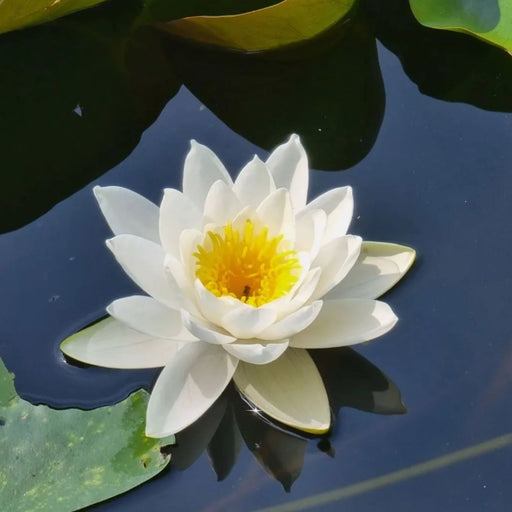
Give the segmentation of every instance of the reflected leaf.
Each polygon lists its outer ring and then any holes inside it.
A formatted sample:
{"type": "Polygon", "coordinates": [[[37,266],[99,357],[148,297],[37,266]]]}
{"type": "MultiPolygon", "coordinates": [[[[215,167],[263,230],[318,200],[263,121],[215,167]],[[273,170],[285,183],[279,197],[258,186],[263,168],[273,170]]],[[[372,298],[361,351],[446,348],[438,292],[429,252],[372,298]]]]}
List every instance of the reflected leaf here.
{"type": "Polygon", "coordinates": [[[169,458],[160,452],[163,446],[173,439],[151,439],[144,436],[145,414],[149,395],[144,391],[137,391],[118,404],[89,411],[75,409],[55,410],[43,405],[35,406],[21,399],[14,391],[12,377],[0,359],[0,477],[0,500],[3,510],[14,512],[39,509],[51,510],[56,512],[74,510],[91,505],[122,493],[144,482],[159,473],[169,463],[169,458]]]}
{"type": "Polygon", "coordinates": [[[208,445],[208,453],[211,465],[217,476],[218,481],[224,480],[229,474],[237,460],[242,446],[242,438],[232,407],[228,406],[225,414],[216,432],[208,445]]]}
{"type": "Polygon", "coordinates": [[[275,5],[242,14],[212,17],[208,16],[191,17],[173,21],[165,25],[164,29],[175,35],[201,43],[208,44],[245,51],[257,51],[274,49],[311,39],[331,27],[349,13],[356,0],[338,0],[334,2],[327,2],[323,0],[284,0],[275,5]]]}
{"type": "Polygon", "coordinates": [[[2,74],[0,85],[0,151],[3,169],[0,202],[0,232],[15,229],[38,217],[55,204],[111,168],[126,157],[137,144],[143,131],[154,121],[167,101],[177,92],[179,85],[161,49],[161,34],[146,29],[130,33],[131,21],[138,11],[138,3],[130,0],[120,6],[116,3],[60,21],[54,24],[7,35],[0,39],[0,67],[2,74]]]}
{"type": "Polygon", "coordinates": [[[232,129],[258,146],[271,150],[290,133],[299,133],[306,148],[313,168],[331,170],[349,168],[365,157],[372,147],[379,131],[383,115],[385,96],[377,56],[375,38],[359,20],[337,27],[323,37],[295,51],[268,55],[241,55],[179,43],[169,44],[168,51],[183,82],[201,101],[232,129]]]}
{"type": "Polygon", "coordinates": [[[235,406],[235,412],[242,436],[247,446],[262,467],[274,478],[279,481],[287,492],[291,491],[291,486],[300,474],[304,463],[304,457],[307,441],[304,439],[276,428],[265,421],[255,412],[239,396],[235,406]]]}
{"type": "Polygon", "coordinates": [[[424,94],[447,101],[468,103],[487,110],[512,112],[512,61],[510,55],[495,47],[464,35],[445,31],[435,31],[420,25],[415,19],[407,2],[400,0],[390,0],[384,4],[378,0],[368,0],[365,5],[369,20],[374,24],[378,39],[390,50],[398,56],[405,71],[411,80],[417,84],[420,90],[424,94]]]}
{"type": "Polygon", "coordinates": [[[413,12],[418,21],[428,27],[466,33],[503,48],[512,54],[512,3],[508,0],[409,0],[413,12]]]}
{"type": "Polygon", "coordinates": [[[106,0],[8,0],[2,0],[0,3],[0,34],[6,32],[22,28],[31,25],[47,22],[80,10],[86,9],[102,2],[106,0]]]}
{"type": "Polygon", "coordinates": [[[401,414],[406,413],[407,409],[403,403],[400,390],[383,372],[354,350],[348,347],[343,347],[326,350],[313,350],[309,351],[322,376],[335,418],[341,407],[351,407],[370,412],[382,414],[401,414]]]}

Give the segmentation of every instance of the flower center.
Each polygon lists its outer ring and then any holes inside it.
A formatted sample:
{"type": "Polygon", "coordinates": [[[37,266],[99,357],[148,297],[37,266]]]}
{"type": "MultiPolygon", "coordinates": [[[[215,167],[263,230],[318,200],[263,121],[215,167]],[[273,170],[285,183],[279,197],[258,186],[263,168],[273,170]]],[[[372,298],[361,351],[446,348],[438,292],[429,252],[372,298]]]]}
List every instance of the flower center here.
{"type": "Polygon", "coordinates": [[[203,244],[198,246],[194,255],[196,259],[196,275],[210,292],[218,297],[231,296],[251,306],[258,307],[286,295],[297,281],[301,267],[296,251],[279,249],[284,236],[269,237],[267,226],[256,232],[254,224],[251,220],[247,220],[243,230],[233,229],[230,222],[223,227],[223,234],[208,231],[203,244]]]}

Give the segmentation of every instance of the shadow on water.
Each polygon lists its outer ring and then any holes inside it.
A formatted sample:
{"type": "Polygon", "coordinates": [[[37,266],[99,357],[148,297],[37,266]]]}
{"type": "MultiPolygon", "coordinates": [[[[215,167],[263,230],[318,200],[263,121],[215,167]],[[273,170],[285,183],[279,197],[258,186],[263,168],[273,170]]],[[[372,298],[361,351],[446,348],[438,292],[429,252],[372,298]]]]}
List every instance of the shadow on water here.
{"type": "MultiPolygon", "coordinates": [[[[299,476],[303,467],[306,448],[309,441],[316,441],[318,449],[330,456],[335,456],[329,441],[330,433],[320,436],[309,435],[274,422],[245,400],[232,383],[218,401],[195,423],[176,436],[176,445],[169,447],[171,455],[171,468],[182,471],[191,466],[206,449],[211,466],[219,481],[227,477],[235,464],[244,443],[262,468],[288,491],[299,476]]],[[[321,374],[328,393],[334,423],[341,407],[349,407],[380,414],[402,414],[406,412],[398,387],[379,369],[351,348],[315,350],[310,352],[321,374]]]]}
{"type": "Polygon", "coordinates": [[[159,33],[142,30],[131,36],[129,32],[130,24],[139,2],[130,1],[122,11],[116,4],[65,19],[58,22],[0,37],[0,134],[0,153],[2,157],[2,182],[0,202],[0,232],[16,229],[40,216],[55,204],[110,169],[128,155],[136,146],[144,129],[151,125],[167,102],[177,92],[179,85],[171,69],[162,59],[159,33]]]}
{"type": "Polygon", "coordinates": [[[176,41],[167,48],[176,69],[186,86],[210,109],[232,129],[260,147],[270,150],[293,131],[301,136],[307,150],[313,169],[338,170],[352,167],[367,155],[376,140],[384,113],[385,94],[377,56],[376,43],[373,36],[356,13],[355,18],[339,25],[313,42],[286,51],[245,54],[212,49],[176,41]]]}
{"type": "MultiPolygon", "coordinates": [[[[188,4],[186,9],[171,8],[161,0],[148,1],[144,9],[140,1],[114,2],[43,26],[0,36],[0,120],[2,167],[0,206],[0,233],[18,228],[44,214],[49,208],[124,160],[137,145],[144,130],[150,126],[184,83],[204,104],[235,132],[268,151],[294,131],[302,136],[314,169],[337,170],[353,167],[370,152],[378,134],[384,113],[385,94],[377,53],[375,37],[399,57],[406,73],[424,94],[449,101],[465,102],[489,110],[512,112],[512,58],[503,51],[465,35],[421,27],[412,16],[406,0],[394,0],[384,3],[374,0],[363,0],[350,17],[319,38],[289,50],[247,55],[189,44],[151,27],[148,23],[194,14],[219,14],[202,0],[188,4]]],[[[228,12],[240,10],[227,0],[221,4],[228,12]]],[[[255,0],[248,7],[259,7],[272,3],[267,0],[255,0]]]]}

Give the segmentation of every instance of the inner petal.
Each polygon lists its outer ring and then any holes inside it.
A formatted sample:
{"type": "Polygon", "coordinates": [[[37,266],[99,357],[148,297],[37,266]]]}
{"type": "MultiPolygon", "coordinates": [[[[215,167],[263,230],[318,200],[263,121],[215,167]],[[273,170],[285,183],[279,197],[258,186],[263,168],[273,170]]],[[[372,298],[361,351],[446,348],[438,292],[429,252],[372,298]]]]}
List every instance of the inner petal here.
{"type": "Polygon", "coordinates": [[[285,295],[290,292],[300,275],[301,265],[296,251],[287,248],[282,235],[269,238],[267,226],[257,229],[253,221],[247,219],[242,229],[235,229],[229,222],[218,232],[208,231],[202,243],[193,254],[196,259],[196,276],[210,292],[218,297],[231,296],[251,306],[258,307],[285,295]]]}

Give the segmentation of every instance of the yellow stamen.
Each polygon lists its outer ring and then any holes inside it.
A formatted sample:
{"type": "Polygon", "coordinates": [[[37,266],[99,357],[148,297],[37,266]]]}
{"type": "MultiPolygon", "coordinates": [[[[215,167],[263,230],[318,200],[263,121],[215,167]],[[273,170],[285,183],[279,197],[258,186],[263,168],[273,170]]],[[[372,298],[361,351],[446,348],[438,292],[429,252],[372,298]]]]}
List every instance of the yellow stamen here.
{"type": "Polygon", "coordinates": [[[207,289],[218,297],[231,296],[251,306],[258,307],[286,295],[297,281],[302,267],[294,250],[284,250],[280,247],[283,235],[269,238],[267,226],[256,232],[254,223],[248,219],[245,224],[243,232],[233,228],[230,222],[223,227],[223,235],[208,230],[206,238],[194,254],[196,260],[196,275],[207,289]]]}

